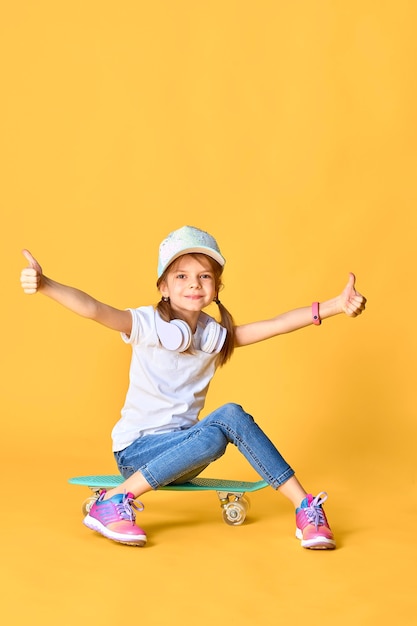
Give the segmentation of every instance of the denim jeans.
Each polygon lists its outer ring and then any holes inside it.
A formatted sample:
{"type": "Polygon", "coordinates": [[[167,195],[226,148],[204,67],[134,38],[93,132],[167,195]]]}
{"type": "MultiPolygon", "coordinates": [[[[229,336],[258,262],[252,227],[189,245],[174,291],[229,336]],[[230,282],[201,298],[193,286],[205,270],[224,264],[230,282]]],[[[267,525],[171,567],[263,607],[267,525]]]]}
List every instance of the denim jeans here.
{"type": "Polygon", "coordinates": [[[229,442],[234,444],[258,473],[275,489],[288,480],[295,473],[270,440],[255,422],[252,416],[245,412],[241,406],[233,403],[227,403],[188,429],[168,433],[143,436],[121,451],[114,453],[120,472],[126,479],[139,470],[152,488],[156,489],[167,484],[185,482],[195,477],[212,462],[223,455],[229,442]]]}

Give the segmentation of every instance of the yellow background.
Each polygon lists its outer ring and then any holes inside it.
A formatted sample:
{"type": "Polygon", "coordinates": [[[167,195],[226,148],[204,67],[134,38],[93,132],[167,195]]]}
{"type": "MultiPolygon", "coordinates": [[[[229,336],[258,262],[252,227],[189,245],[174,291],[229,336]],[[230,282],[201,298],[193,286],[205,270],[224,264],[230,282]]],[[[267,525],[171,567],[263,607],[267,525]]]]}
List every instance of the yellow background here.
{"type": "MultiPolygon", "coordinates": [[[[417,40],[415,34],[417,7],[413,1],[300,1],[28,2],[2,2],[0,26],[1,247],[2,289],[1,323],[2,501],[1,523],[2,617],[4,625],[112,623],[121,619],[145,624],[376,624],[391,617],[400,625],[416,624],[415,576],[416,538],[415,312],[417,40]],[[155,303],[157,247],[168,232],[186,223],[214,233],[227,260],[222,299],[239,324],[339,294],[352,270],[369,302],[366,314],[355,321],[342,317],[238,352],[214,381],[207,402],[207,412],[226,401],[242,402],[279,446],[309,490],[330,492],[326,509],[340,547],[333,554],[303,551],[293,538],[294,524],[292,508],[269,488],[252,496],[251,518],[239,529],[224,525],[213,494],[148,493],[140,520],[150,536],[145,550],[128,549],[95,536],[82,525],[79,506],[87,492],[66,483],[70,475],[115,471],[109,437],[125,395],[130,351],[115,333],[76,317],[42,296],[23,296],[19,283],[23,247],[29,248],[51,277],[77,286],[119,308],[155,303]]],[[[253,479],[255,473],[233,448],[208,474],[253,479]]]]}

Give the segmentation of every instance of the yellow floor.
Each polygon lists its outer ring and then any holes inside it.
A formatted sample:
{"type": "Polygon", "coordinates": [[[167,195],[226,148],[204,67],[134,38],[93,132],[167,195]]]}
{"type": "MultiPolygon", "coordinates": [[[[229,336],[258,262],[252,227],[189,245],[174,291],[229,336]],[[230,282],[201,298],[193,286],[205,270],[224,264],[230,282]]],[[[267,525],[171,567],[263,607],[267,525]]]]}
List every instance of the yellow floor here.
{"type": "Polygon", "coordinates": [[[303,550],[295,538],[293,513],[287,503],[269,488],[251,495],[250,515],[242,527],[230,527],[223,522],[215,493],[149,493],[143,499],[147,510],[138,517],[150,537],[146,548],[132,548],[112,543],[82,526],[80,504],[89,493],[87,489],[67,484],[68,473],[74,462],[65,458],[50,476],[34,460],[31,488],[20,499],[19,485],[23,479],[17,466],[13,481],[4,484],[2,523],[2,613],[4,626],[71,625],[85,623],[108,625],[123,622],[150,625],[176,624],[267,625],[273,624],[346,625],[375,625],[393,620],[400,626],[417,624],[415,573],[417,546],[413,529],[416,511],[415,499],[405,492],[372,485],[373,477],[363,483],[357,476],[342,487],[329,480],[326,486],[331,493],[326,510],[338,540],[338,550],[331,552],[303,550]]]}

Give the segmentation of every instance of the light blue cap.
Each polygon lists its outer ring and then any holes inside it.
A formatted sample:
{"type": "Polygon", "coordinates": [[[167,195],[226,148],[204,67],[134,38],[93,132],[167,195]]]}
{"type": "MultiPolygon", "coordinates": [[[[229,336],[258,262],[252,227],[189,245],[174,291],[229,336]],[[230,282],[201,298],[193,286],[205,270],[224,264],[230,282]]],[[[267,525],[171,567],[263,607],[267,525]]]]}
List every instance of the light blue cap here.
{"type": "Polygon", "coordinates": [[[215,239],[207,232],[191,226],[185,226],[170,233],[162,242],[159,247],[158,270],[158,277],[159,279],[169,265],[177,258],[184,254],[191,253],[203,253],[217,261],[223,267],[225,263],[225,260],[221,253],[218,245],[215,239]]]}

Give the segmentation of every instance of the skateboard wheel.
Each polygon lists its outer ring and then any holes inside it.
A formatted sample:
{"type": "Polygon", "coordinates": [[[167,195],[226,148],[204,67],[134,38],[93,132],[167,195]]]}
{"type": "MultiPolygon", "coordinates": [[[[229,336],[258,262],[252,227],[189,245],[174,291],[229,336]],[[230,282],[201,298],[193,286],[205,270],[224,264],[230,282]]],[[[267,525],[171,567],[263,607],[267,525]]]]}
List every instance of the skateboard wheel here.
{"type": "Polygon", "coordinates": [[[93,504],[96,500],[98,496],[89,496],[82,504],[82,510],[83,516],[89,515],[88,514],[93,504]]]}
{"type": "Polygon", "coordinates": [[[235,526],[243,524],[246,517],[246,506],[239,501],[234,501],[226,504],[223,508],[223,518],[226,524],[235,526]]]}
{"type": "Polygon", "coordinates": [[[247,513],[250,509],[250,501],[248,497],[247,496],[243,496],[239,499],[239,503],[243,505],[245,509],[245,513],[247,514],[247,513]]]}

